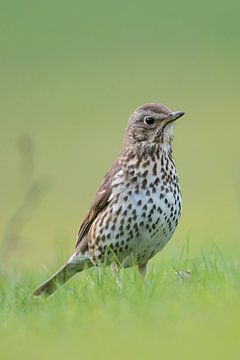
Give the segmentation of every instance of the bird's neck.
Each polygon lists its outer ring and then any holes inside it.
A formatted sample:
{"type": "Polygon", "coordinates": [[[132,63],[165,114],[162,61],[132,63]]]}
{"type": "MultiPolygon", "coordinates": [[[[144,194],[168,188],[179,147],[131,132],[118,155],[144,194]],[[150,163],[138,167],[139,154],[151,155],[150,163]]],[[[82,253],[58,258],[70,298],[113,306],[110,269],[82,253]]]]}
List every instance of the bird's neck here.
{"type": "Polygon", "coordinates": [[[159,144],[154,144],[146,146],[132,147],[123,148],[119,158],[120,164],[123,166],[129,166],[129,164],[138,164],[143,163],[149,160],[152,161],[157,161],[157,162],[161,160],[161,158],[171,158],[172,160],[172,147],[171,143],[157,143],[159,144]]]}

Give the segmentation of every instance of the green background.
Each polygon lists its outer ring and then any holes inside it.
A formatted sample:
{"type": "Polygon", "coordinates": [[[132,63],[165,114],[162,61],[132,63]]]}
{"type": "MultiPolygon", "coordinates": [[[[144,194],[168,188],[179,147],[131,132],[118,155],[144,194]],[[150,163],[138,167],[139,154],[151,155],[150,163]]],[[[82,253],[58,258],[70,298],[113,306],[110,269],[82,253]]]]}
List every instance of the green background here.
{"type": "Polygon", "coordinates": [[[240,55],[238,14],[240,8],[237,1],[220,2],[214,1],[124,2],[107,1],[95,2],[47,2],[23,1],[2,3],[0,41],[1,47],[0,70],[1,83],[0,104],[0,147],[1,175],[0,228],[2,234],[10,217],[23,200],[23,186],[21,170],[21,157],[17,145],[22,136],[29,136],[33,142],[35,178],[45,176],[50,183],[50,189],[23,229],[23,239],[12,256],[19,262],[31,267],[52,262],[63,248],[70,254],[78,226],[83,218],[103,176],[117,155],[129,115],[137,105],[148,102],[162,102],[174,110],[184,110],[188,114],[177,124],[174,149],[181,180],[184,212],[180,226],[170,247],[180,247],[188,235],[193,247],[201,245],[206,238],[234,247],[239,243],[238,221],[240,212],[239,117],[239,95],[240,55]]]}
{"type": "Polygon", "coordinates": [[[174,142],[174,153],[180,177],[183,196],[183,216],[172,241],[158,257],[159,262],[180,253],[187,239],[192,255],[197,255],[212,244],[216,244],[223,254],[240,255],[240,232],[239,227],[240,205],[240,152],[239,137],[240,127],[239,102],[240,56],[239,1],[136,1],[1,1],[0,14],[0,226],[3,260],[17,271],[42,271],[47,268],[52,268],[70,255],[74,245],[76,233],[103,176],[117,155],[129,115],[138,105],[148,102],[161,102],[174,110],[183,110],[187,115],[177,123],[174,142]],[[16,236],[16,241],[8,243],[12,236],[16,236]]]}

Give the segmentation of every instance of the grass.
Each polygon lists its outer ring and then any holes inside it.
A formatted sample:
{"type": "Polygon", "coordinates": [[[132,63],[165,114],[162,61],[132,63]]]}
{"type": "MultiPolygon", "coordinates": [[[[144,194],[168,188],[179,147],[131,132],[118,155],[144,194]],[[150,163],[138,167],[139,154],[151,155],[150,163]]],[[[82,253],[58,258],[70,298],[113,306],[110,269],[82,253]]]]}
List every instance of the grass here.
{"type": "Polygon", "coordinates": [[[240,313],[240,261],[232,257],[224,258],[216,247],[192,259],[185,257],[185,250],[180,256],[164,260],[157,258],[151,264],[147,279],[143,282],[139,277],[135,269],[122,270],[114,277],[108,268],[91,269],[76,277],[62,288],[51,298],[38,300],[31,297],[31,290],[44,278],[43,274],[13,273],[2,269],[0,280],[0,343],[0,359],[22,358],[46,359],[55,358],[61,359],[77,357],[81,359],[120,359],[145,358],[216,359],[239,359],[240,346],[238,341],[240,313]],[[187,270],[191,272],[191,277],[181,275],[187,270]]]}

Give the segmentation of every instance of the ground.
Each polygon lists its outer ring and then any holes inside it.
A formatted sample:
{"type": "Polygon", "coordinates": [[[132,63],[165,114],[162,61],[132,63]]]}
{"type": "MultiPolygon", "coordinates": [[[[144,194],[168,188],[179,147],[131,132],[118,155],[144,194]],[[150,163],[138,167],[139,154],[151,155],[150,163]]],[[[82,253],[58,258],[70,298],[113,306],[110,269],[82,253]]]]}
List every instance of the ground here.
{"type": "Polygon", "coordinates": [[[1,341],[0,358],[6,360],[15,358],[22,359],[67,359],[79,357],[79,359],[169,359],[239,359],[240,353],[239,337],[240,303],[240,260],[233,257],[224,256],[216,246],[192,258],[183,251],[179,256],[174,255],[166,259],[159,256],[151,262],[149,272],[144,282],[135,269],[122,270],[114,277],[109,269],[91,269],[77,276],[48,299],[34,299],[31,295],[31,290],[47,275],[42,272],[29,274],[28,272],[19,275],[2,268],[0,284],[1,293],[0,302],[0,337],[1,341]]]}

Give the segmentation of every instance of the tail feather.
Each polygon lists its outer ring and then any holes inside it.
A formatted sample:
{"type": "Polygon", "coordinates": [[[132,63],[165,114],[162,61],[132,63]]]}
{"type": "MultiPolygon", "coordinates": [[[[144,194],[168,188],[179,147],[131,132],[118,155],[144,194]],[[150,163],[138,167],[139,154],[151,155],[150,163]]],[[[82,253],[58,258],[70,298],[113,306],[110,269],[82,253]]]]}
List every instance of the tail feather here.
{"type": "Polygon", "coordinates": [[[85,266],[87,266],[92,265],[92,264],[89,259],[83,256],[84,257],[77,255],[79,256],[74,255],[74,256],[70,258],[70,260],[51,277],[34,290],[33,295],[36,297],[44,296],[47,297],[54,293],[57,290],[58,286],[63,284],[66,282],[77,273],[83,270],[84,270],[85,266]]]}

